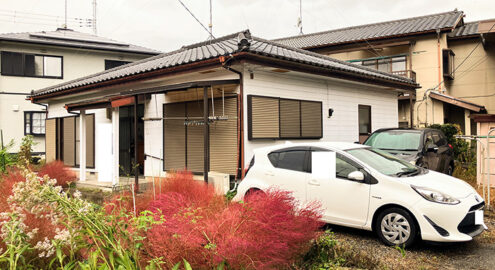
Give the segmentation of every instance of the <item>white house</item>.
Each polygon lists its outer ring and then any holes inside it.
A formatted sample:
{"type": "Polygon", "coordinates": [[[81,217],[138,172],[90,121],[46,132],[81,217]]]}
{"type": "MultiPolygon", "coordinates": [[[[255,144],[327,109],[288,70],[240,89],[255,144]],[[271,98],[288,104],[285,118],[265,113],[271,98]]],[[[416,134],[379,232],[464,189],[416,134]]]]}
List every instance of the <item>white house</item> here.
{"type": "Polygon", "coordinates": [[[208,41],[187,46],[177,50],[57,85],[34,91],[30,97],[33,102],[48,103],[47,138],[47,160],[60,159],[72,165],[74,157],[81,161],[87,160],[87,155],[94,155],[96,163],[95,169],[86,169],[80,161],[81,180],[85,180],[87,171],[97,174],[98,180],[117,182],[122,171],[136,171],[135,175],[156,176],[164,172],[186,168],[196,173],[219,172],[238,178],[242,177],[256,147],[293,141],[358,141],[360,133],[367,132],[380,128],[397,126],[397,93],[414,91],[419,85],[406,78],[340,61],[315,53],[289,47],[251,36],[249,30],[208,41]],[[95,136],[96,154],[84,145],[95,136]],[[88,118],[96,118],[94,128],[87,125],[88,118]],[[73,141],[73,133],[79,134],[73,141]]]}
{"type": "Polygon", "coordinates": [[[0,130],[2,130],[4,145],[14,138],[15,146],[11,151],[16,152],[23,136],[28,134],[33,135],[37,143],[34,147],[34,153],[43,155],[45,151],[44,135],[45,131],[45,118],[46,110],[43,104],[32,103],[25,98],[32,90],[46,87],[68,81],[97,72],[158,54],[159,52],[145,48],[63,28],[59,28],[55,31],[24,33],[10,33],[0,34],[0,60],[1,64],[0,75],[0,130]]]}

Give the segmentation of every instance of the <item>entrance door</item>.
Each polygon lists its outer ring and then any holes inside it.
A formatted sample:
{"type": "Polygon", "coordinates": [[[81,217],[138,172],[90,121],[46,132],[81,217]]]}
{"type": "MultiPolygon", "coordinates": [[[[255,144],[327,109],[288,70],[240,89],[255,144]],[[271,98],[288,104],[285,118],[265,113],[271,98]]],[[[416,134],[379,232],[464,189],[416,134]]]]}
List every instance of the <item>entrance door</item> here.
{"type": "Polygon", "coordinates": [[[138,105],[138,159],[136,162],[134,155],[136,149],[134,141],[134,106],[125,106],[119,108],[119,157],[120,175],[124,176],[129,175],[134,175],[134,170],[135,166],[139,166],[139,173],[144,174],[144,121],[141,119],[144,115],[144,105],[140,105],[138,105]]]}

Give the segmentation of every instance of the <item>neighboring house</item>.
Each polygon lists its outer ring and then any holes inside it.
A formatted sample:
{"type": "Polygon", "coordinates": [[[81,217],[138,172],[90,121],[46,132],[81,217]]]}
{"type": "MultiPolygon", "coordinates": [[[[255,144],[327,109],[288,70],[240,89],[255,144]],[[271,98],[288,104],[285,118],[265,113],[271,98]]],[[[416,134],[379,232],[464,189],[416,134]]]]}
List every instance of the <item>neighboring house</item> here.
{"type": "Polygon", "coordinates": [[[24,33],[12,33],[0,34],[0,128],[2,132],[4,146],[12,139],[17,143],[10,151],[17,152],[23,135],[33,135],[35,143],[34,150],[35,154],[43,155],[45,151],[45,120],[46,110],[43,104],[30,103],[26,98],[32,90],[54,85],[100,71],[155,55],[160,52],[145,48],[63,28],[59,28],[55,31],[24,33]]]}
{"type": "MultiPolygon", "coordinates": [[[[164,171],[188,169],[195,173],[216,172],[241,178],[255,148],[290,141],[344,141],[353,142],[359,140],[359,130],[370,130],[397,125],[397,92],[413,92],[419,86],[407,78],[344,62],[311,52],[293,48],[251,36],[249,30],[216,39],[183,47],[181,49],[57,85],[34,91],[30,97],[32,102],[48,103],[47,138],[47,160],[61,159],[68,164],[74,164],[73,139],[67,140],[65,134],[80,133],[79,138],[96,137],[96,169],[87,169],[81,163],[81,179],[85,180],[87,171],[98,173],[98,180],[117,183],[120,175],[133,170],[135,164],[139,164],[139,174],[158,176],[164,171]],[[94,129],[85,128],[89,114],[97,120],[94,129]],[[79,113],[80,118],[76,120],[72,113],[79,113]],[[66,151],[68,144],[72,151],[66,151]]],[[[95,154],[79,143],[80,150],[77,159],[86,161],[85,156],[95,154]]],[[[304,158],[296,152],[287,155],[287,169],[301,170],[290,166],[290,160],[304,158]]]]}
{"type": "Polygon", "coordinates": [[[493,76],[495,68],[495,48],[494,43],[495,35],[494,20],[464,23],[464,12],[456,10],[449,12],[339,29],[273,40],[282,44],[312,51],[338,59],[358,64],[413,79],[423,87],[416,91],[416,95],[399,94],[399,122],[390,127],[397,126],[406,127],[411,125],[411,118],[414,126],[421,127],[433,124],[458,123],[467,135],[475,132],[474,126],[469,117],[471,114],[486,113],[495,113],[495,81],[493,76]],[[465,63],[454,71],[461,62],[465,63]]]}

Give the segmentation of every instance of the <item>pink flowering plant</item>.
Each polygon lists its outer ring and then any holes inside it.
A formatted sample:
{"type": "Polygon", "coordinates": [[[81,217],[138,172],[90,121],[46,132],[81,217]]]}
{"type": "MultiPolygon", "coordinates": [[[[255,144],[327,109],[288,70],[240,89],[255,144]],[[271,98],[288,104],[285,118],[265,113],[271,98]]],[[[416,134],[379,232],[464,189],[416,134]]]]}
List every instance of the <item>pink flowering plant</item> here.
{"type": "Polygon", "coordinates": [[[0,269],[150,269],[256,269],[290,268],[309,248],[312,240],[319,235],[321,213],[318,204],[311,204],[301,209],[288,191],[268,190],[248,202],[230,202],[223,196],[215,193],[214,187],[193,179],[192,173],[180,172],[160,180],[159,190],[151,190],[134,198],[134,193],[122,193],[102,206],[83,200],[81,192],[72,190],[70,186],[62,188],[59,181],[48,174],[38,174],[28,169],[14,171],[0,182],[0,269]]]}
{"type": "Polygon", "coordinates": [[[40,259],[49,259],[49,268],[74,269],[72,268],[91,269],[101,268],[108,269],[113,269],[121,267],[125,269],[139,269],[139,247],[144,239],[138,231],[148,229],[152,224],[161,222],[159,216],[150,218],[148,213],[135,217],[129,213],[122,211],[107,215],[101,206],[96,205],[82,199],[80,191],[66,192],[59,186],[55,186],[57,180],[51,179],[46,175],[42,177],[26,169],[23,173],[26,180],[14,184],[8,200],[10,207],[9,211],[1,213],[1,238],[7,247],[0,256],[0,266],[7,265],[12,269],[27,268],[35,264],[40,264],[40,259]],[[53,238],[46,237],[31,247],[28,240],[37,233],[36,228],[29,231],[24,223],[24,218],[26,212],[38,218],[46,218],[55,229],[53,238]],[[28,252],[36,252],[39,260],[34,259],[26,260],[28,252]]]}

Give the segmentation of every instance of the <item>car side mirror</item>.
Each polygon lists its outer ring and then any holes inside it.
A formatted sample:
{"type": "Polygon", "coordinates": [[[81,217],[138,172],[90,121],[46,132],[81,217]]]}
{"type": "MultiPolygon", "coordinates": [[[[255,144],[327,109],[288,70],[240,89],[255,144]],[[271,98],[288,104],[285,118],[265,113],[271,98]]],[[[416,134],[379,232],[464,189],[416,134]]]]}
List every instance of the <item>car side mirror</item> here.
{"type": "Polygon", "coordinates": [[[426,149],[426,152],[435,152],[435,154],[438,150],[438,146],[435,144],[429,144],[426,149]]]}
{"type": "Polygon", "coordinates": [[[347,177],[349,180],[360,181],[364,181],[364,174],[360,171],[354,171],[350,173],[349,173],[347,177]]]}

